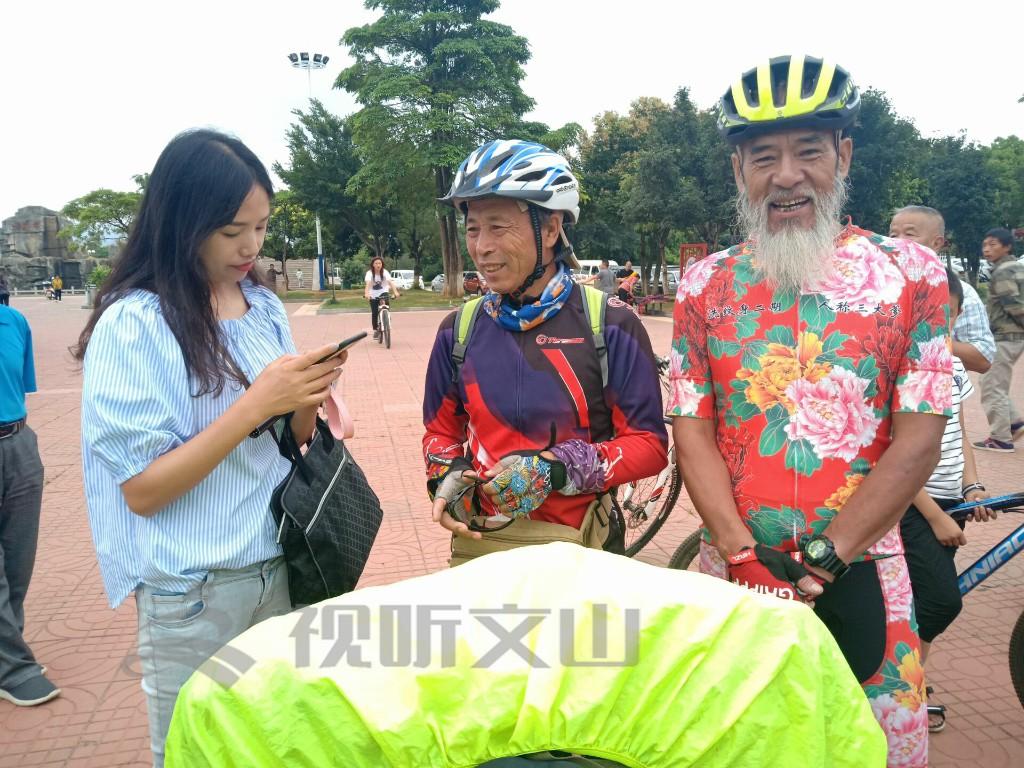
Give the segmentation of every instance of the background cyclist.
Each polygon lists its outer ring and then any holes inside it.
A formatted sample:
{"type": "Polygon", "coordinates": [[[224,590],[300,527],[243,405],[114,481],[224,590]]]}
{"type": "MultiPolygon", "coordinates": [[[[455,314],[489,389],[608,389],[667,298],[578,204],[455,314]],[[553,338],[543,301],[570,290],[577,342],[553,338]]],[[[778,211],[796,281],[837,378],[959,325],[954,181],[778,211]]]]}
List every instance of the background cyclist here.
{"type": "Polygon", "coordinates": [[[370,267],[365,276],[365,285],[364,296],[369,301],[371,310],[371,320],[373,331],[373,338],[376,340],[380,338],[379,319],[379,306],[381,297],[386,294],[390,294],[397,298],[401,295],[391,277],[389,271],[384,268],[384,262],[382,258],[376,257],[371,260],[370,267]]]}

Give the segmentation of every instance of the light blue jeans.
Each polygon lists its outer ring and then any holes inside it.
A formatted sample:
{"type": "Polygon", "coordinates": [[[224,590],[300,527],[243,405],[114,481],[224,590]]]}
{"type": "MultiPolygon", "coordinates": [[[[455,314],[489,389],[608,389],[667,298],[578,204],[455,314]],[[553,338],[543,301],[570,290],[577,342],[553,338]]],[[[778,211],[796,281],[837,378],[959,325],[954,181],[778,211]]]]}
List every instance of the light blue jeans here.
{"type": "Polygon", "coordinates": [[[151,744],[155,768],[163,768],[165,742],[179,690],[197,668],[210,658],[216,657],[206,669],[224,685],[231,685],[254,661],[225,645],[242,632],[268,618],[290,612],[287,573],[283,558],[277,558],[236,570],[215,570],[208,573],[204,581],[185,593],[168,594],[142,583],[136,590],[138,621],[138,644],[142,675],[142,687],[147,699],[151,744]]]}

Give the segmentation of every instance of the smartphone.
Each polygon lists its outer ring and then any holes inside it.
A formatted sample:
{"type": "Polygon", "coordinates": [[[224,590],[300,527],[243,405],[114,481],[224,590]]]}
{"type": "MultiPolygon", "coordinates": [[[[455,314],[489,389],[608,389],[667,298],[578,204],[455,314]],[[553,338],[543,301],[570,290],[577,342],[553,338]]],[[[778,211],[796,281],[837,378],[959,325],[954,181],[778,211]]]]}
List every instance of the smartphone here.
{"type": "Polygon", "coordinates": [[[356,343],[367,337],[368,331],[364,331],[340,342],[334,350],[324,357],[316,361],[314,365],[322,363],[338,355],[356,343]]]}

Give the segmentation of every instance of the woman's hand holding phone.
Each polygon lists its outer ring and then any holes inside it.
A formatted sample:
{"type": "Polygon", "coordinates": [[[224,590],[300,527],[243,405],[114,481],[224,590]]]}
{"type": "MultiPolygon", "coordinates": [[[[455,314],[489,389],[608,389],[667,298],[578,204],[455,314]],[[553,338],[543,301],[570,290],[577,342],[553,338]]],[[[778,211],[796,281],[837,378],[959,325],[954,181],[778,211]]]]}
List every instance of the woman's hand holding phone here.
{"type": "Polygon", "coordinates": [[[301,354],[282,356],[268,365],[253,382],[245,395],[250,401],[259,423],[277,416],[308,407],[317,406],[328,396],[330,386],[341,374],[340,366],[347,360],[347,350],[339,351],[336,342],[301,354]]]}
{"type": "Polygon", "coordinates": [[[315,364],[319,364],[343,355],[347,358],[347,349],[368,336],[367,332],[363,331],[342,341],[329,353],[323,357],[317,360],[315,364]]]}

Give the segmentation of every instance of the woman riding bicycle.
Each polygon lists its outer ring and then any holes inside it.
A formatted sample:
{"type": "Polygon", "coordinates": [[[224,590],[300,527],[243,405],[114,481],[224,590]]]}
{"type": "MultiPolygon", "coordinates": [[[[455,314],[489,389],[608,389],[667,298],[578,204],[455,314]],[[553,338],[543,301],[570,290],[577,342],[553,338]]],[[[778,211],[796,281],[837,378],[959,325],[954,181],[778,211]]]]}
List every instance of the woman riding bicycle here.
{"type": "Polygon", "coordinates": [[[365,285],[364,296],[369,301],[371,310],[371,320],[375,340],[380,339],[379,318],[379,307],[381,297],[391,293],[397,299],[400,295],[398,290],[389,273],[384,267],[384,260],[379,257],[374,257],[371,262],[370,267],[365,276],[365,285]]]}

